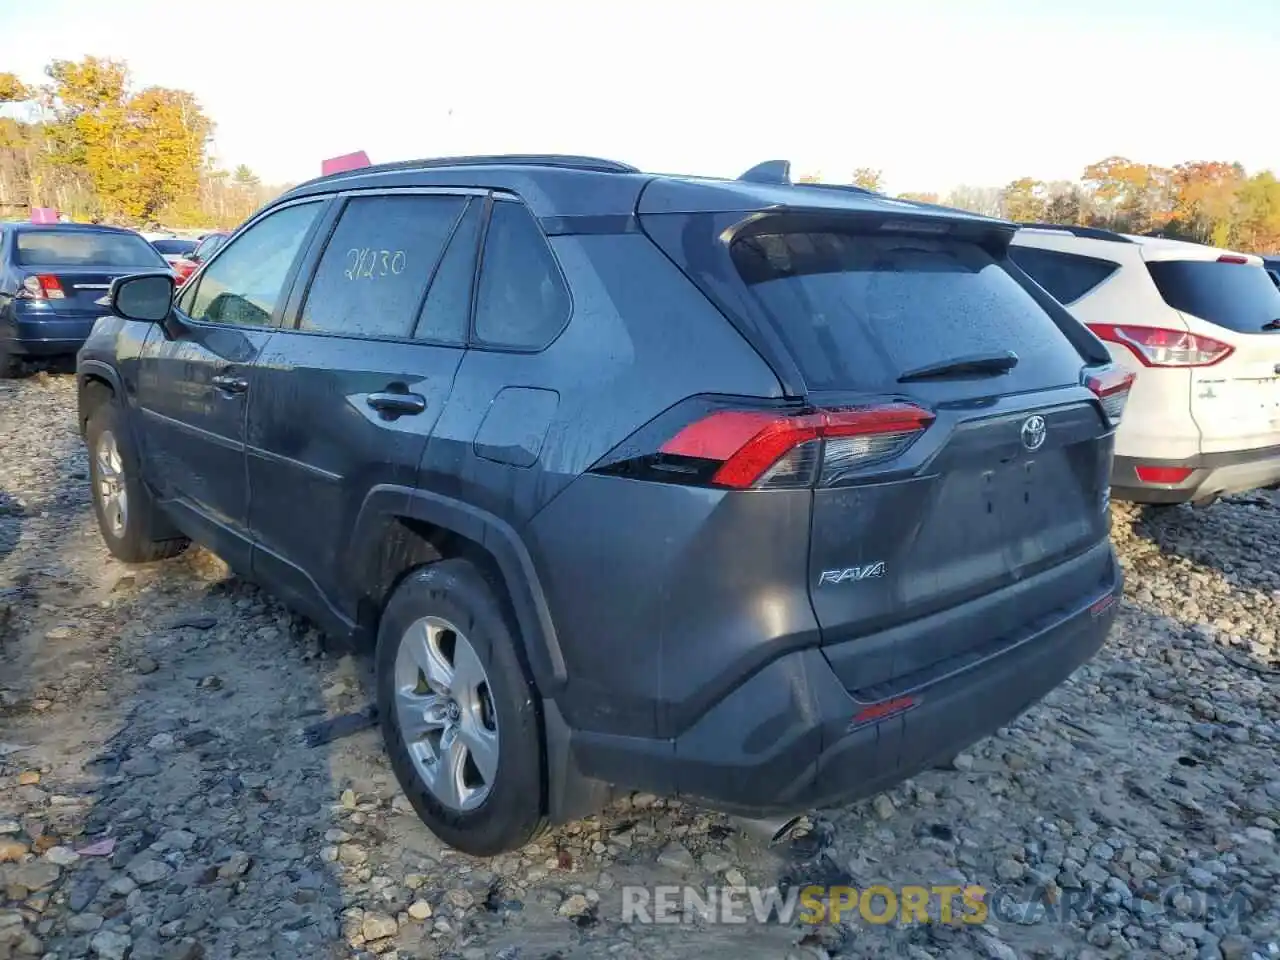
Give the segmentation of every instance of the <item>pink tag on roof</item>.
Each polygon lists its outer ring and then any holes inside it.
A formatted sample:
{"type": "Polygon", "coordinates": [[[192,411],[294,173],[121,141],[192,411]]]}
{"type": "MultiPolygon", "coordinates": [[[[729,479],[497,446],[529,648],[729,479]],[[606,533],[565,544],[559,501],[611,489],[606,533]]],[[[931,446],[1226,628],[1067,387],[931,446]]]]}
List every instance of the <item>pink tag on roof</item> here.
{"type": "Polygon", "coordinates": [[[365,151],[358,151],[336,157],[327,159],[322,162],[322,176],[327,176],[356,169],[370,165],[370,161],[365,151]]]}
{"type": "Polygon", "coordinates": [[[58,222],[58,212],[55,208],[33,207],[31,210],[31,215],[30,219],[32,223],[45,224],[58,222]]]}

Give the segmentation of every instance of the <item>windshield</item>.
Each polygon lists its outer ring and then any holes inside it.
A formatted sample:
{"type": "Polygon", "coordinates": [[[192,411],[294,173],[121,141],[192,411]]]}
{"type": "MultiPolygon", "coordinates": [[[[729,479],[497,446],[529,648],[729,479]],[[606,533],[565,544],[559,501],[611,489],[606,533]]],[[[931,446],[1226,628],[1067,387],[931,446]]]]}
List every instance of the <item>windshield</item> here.
{"type": "Polygon", "coordinates": [[[53,267],[98,267],[113,268],[146,267],[151,268],[167,266],[162,256],[142,237],[132,233],[82,230],[40,230],[19,232],[17,236],[16,261],[18,265],[35,265],[53,267]]]}
{"type": "Polygon", "coordinates": [[[1251,265],[1210,261],[1180,261],[1155,261],[1148,263],[1148,269],[1164,301],[1175,309],[1234,331],[1244,333],[1261,333],[1280,320],[1280,292],[1265,270],[1251,265]]]}
{"type": "Polygon", "coordinates": [[[979,354],[1013,351],[1019,360],[1007,378],[1011,383],[1034,380],[1041,386],[1075,381],[1082,360],[1049,315],[989,253],[972,242],[829,232],[795,232],[752,236],[734,243],[733,257],[739,273],[771,315],[812,388],[869,388],[896,381],[903,373],[979,354]]]}

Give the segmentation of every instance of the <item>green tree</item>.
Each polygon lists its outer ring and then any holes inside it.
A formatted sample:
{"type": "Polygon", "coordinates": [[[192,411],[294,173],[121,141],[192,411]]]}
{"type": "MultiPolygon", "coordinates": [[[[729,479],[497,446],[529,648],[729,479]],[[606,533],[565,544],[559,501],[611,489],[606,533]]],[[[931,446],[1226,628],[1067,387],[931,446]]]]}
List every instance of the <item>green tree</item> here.
{"type": "Polygon", "coordinates": [[[898,199],[931,204],[935,204],[939,203],[939,199],[936,193],[908,191],[897,195],[898,199]]]}

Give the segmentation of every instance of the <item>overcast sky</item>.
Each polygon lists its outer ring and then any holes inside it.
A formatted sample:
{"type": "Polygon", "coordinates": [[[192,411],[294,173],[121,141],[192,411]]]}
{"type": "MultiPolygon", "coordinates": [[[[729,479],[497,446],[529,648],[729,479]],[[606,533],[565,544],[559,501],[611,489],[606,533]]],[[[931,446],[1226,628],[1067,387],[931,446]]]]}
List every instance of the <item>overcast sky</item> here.
{"type": "Polygon", "coordinates": [[[1019,176],[1076,179],[1086,164],[1116,153],[1160,165],[1195,159],[1238,160],[1251,170],[1280,167],[1276,68],[1280,39],[1280,0],[911,0],[834,2],[719,0],[547,0],[296,3],[291,0],[113,0],[0,0],[0,68],[37,82],[47,61],[91,54],[125,59],[137,85],[157,84],[192,90],[217,125],[214,148],[223,166],[246,163],[270,182],[315,176],[324,157],[364,148],[374,161],[481,152],[578,152],[624,160],[646,169],[734,176],[762,159],[790,158],[795,173],[816,172],[839,183],[857,166],[881,168],[890,190],[945,190],[958,183],[1001,185],[1019,176]]]}

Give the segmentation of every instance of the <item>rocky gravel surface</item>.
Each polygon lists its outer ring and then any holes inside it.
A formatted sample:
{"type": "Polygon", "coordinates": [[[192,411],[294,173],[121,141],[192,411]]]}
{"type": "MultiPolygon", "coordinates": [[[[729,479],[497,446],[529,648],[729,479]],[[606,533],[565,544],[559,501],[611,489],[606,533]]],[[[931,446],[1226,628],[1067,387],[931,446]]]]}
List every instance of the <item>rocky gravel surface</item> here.
{"type": "Polygon", "coordinates": [[[167,563],[130,568],[109,559],[93,526],[71,376],[38,373],[0,389],[0,957],[196,960],[203,957],[699,958],[946,957],[1279,957],[1280,953],[1280,734],[1277,673],[1280,669],[1280,497],[1260,493],[1197,510],[1116,508],[1114,533],[1128,572],[1127,596],[1109,646],[1048,700],[953,762],[854,807],[817,811],[789,842],[768,850],[718,814],[635,794],[600,816],[556,830],[516,855],[478,861],[446,850],[421,826],[400,794],[372,728],[313,746],[312,726],[358,712],[370,699],[367,657],[331,654],[313,628],[199,549],[167,563]],[[876,925],[856,915],[828,925],[711,923],[695,909],[673,924],[623,924],[624,885],[715,885],[983,886],[986,922],[876,925]]]}

